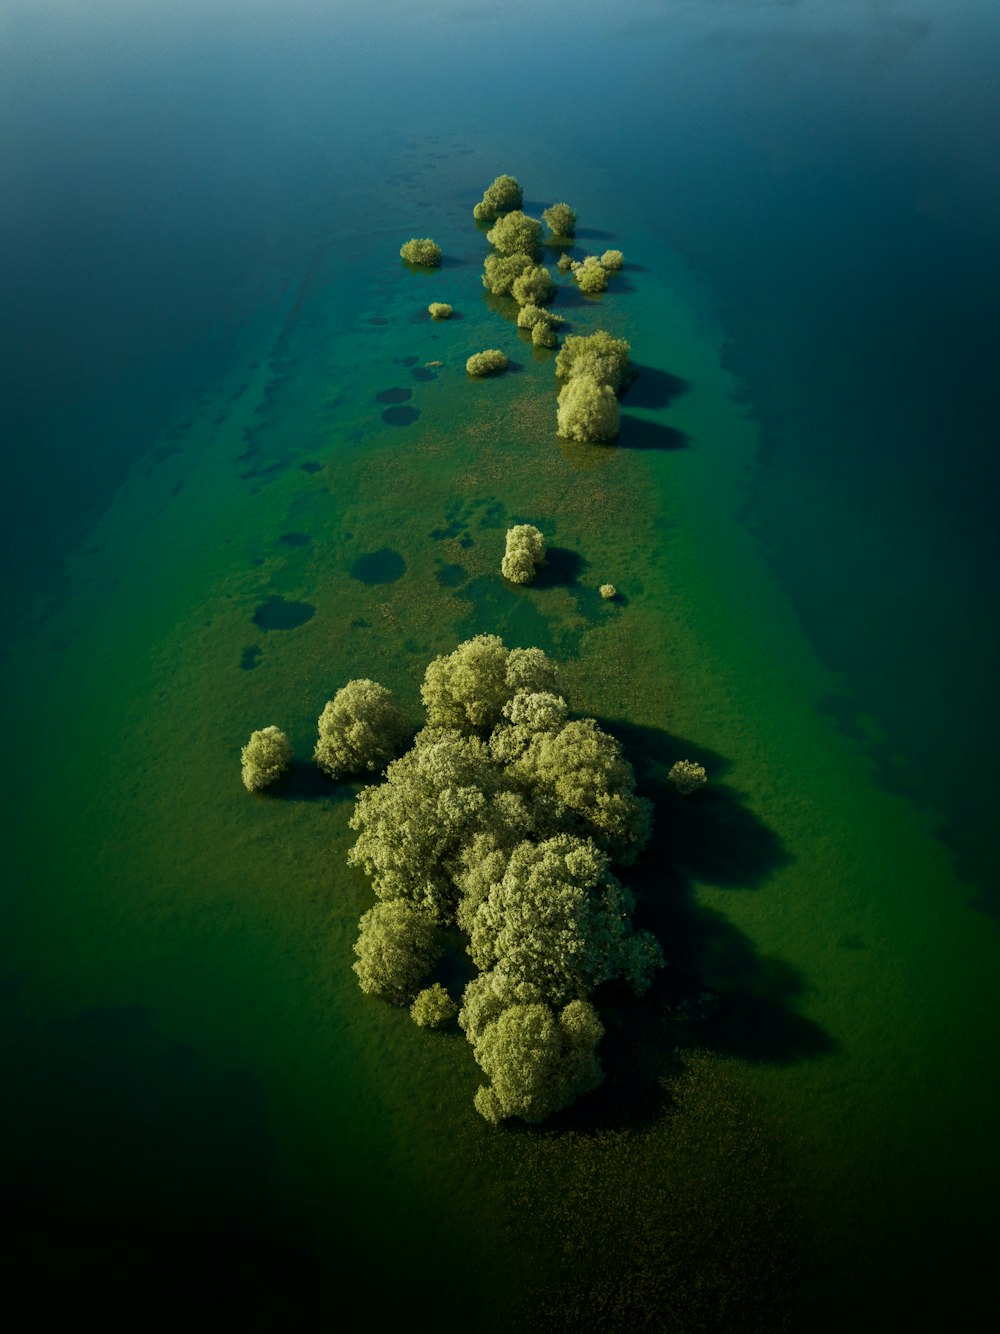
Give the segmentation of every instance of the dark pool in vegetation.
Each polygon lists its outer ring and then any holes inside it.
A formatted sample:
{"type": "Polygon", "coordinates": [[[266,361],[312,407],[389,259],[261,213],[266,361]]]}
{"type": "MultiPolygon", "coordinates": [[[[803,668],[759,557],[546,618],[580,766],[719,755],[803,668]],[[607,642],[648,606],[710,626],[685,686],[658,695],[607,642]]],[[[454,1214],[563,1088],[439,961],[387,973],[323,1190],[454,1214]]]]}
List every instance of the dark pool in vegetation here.
{"type": "Polygon", "coordinates": [[[992,1300],[999,985],[994,820],[997,538],[993,344],[999,283],[997,6],[929,0],[578,4],[571,14],[527,5],[393,7],[391,32],[362,0],[228,0],[149,7],[6,0],[0,235],[6,732],[9,748],[0,1024],[8,1086],[0,1143],[16,1215],[11,1291],[54,1322],[144,1310],[295,1329],[330,1324],[350,1293],[377,1292],[381,1319],[410,1329],[557,1330],[879,1330],[963,1324],[992,1300]],[[620,738],[657,813],[652,844],[635,873],[636,922],[661,938],[668,966],[646,1000],[599,988],[606,1083],[542,1132],[488,1129],[470,1108],[478,1077],[461,1034],[421,1034],[403,1012],[362,997],[351,969],[358,918],[373,902],[366,878],[345,866],[355,789],[311,764],[319,710],[349,676],[385,681],[416,726],[423,665],[479,631],[558,656],[570,700],[620,738]],[[620,246],[626,267],[595,300],[561,286],[553,306],[577,333],[603,326],[630,339],[641,373],[624,397],[620,447],[571,447],[555,440],[552,353],[530,348],[479,279],[486,243],[470,212],[491,179],[512,170],[531,212],[564,198],[580,213],[573,257],[620,246]],[[296,755],[282,790],[257,798],[240,785],[240,750],[252,728],[284,729],[296,755]],[[528,588],[501,579],[504,528],[524,521],[544,528],[551,562],[528,588]],[[397,254],[408,236],[432,236],[445,250],[441,269],[412,271],[397,254]],[[711,784],[685,804],[665,780],[683,757],[706,767],[711,784]],[[471,383],[465,358],[495,346],[520,372],[471,383]],[[452,303],[462,318],[431,322],[430,301],[452,303]]]}

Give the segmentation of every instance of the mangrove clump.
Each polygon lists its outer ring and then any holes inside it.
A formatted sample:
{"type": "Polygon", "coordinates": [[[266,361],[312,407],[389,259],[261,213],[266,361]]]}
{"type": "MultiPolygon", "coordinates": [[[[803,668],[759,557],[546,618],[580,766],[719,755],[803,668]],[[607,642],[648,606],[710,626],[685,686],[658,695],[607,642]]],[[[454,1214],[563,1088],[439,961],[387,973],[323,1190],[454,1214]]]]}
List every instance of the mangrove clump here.
{"type": "Polygon", "coordinates": [[[482,199],[474,208],[474,218],[478,221],[492,221],[509,212],[520,208],[523,202],[523,194],[521,186],[513,176],[502,175],[497,177],[485,191],[482,199]]]}
{"type": "Polygon", "coordinates": [[[501,373],[509,366],[509,360],[505,353],[498,349],[487,349],[471,356],[467,359],[466,366],[467,373],[471,376],[478,378],[501,373]]]}
{"type": "Polygon", "coordinates": [[[528,523],[509,528],[506,535],[506,549],[501,564],[501,571],[504,577],[514,583],[523,584],[530,583],[539,567],[544,560],[546,547],[544,536],[538,528],[528,523]]]}
{"type": "Polygon", "coordinates": [[[441,248],[431,238],[412,238],[403,245],[400,250],[400,255],[402,259],[411,264],[424,267],[436,267],[440,266],[442,255],[441,248]]]}

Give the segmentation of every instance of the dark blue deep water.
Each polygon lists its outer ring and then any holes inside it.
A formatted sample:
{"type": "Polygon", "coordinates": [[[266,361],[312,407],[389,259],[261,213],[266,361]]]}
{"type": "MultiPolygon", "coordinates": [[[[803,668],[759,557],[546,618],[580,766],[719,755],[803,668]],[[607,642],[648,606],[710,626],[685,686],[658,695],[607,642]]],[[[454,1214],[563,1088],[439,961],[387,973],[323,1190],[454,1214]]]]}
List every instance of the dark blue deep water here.
{"type": "MultiPolygon", "coordinates": [[[[739,511],[831,685],[817,707],[866,757],[875,786],[909,800],[946,850],[966,901],[990,933],[1000,904],[995,868],[997,493],[996,359],[1000,293],[1000,9],[990,0],[587,0],[568,7],[472,0],[240,0],[1,0],[0,5],[0,511],[6,647],[34,641],[72,594],[67,573],[136,466],[162,462],[220,381],[275,327],[277,357],[300,358],[319,283],[335,284],[341,317],[316,331],[330,340],[364,312],[366,338],[380,327],[377,258],[421,229],[421,210],[468,210],[455,178],[467,153],[473,195],[501,170],[524,176],[528,208],[542,206],[527,163],[603,202],[587,244],[596,250],[640,226],[686,265],[725,332],[724,360],[760,433],[756,466],[739,511]],[[464,145],[436,177],[432,159],[458,139],[464,145]]],[[[94,1187],[84,1166],[118,1086],[206,1188],[218,1210],[191,1230],[171,1188],[170,1154],[160,1157],[156,1188],[178,1213],[134,1205],[153,1235],[191,1276],[188,1293],[240,1291],[239,1317],[306,1322],[322,1265],[283,1208],[262,1094],[220,1075],[206,1074],[138,1006],[104,1027],[63,1012],[10,1020],[9,1069],[43,1070],[48,1094],[18,1122],[18,1136],[52,1117],[63,1088],[80,1091],[110,1041],[126,1066],[84,1105],[84,1127],[56,1164],[59,1176],[94,1187]],[[236,1236],[211,1274],[203,1267],[206,1235],[236,1236]],[[204,1125],[233,1126],[221,1161],[204,1125]]],[[[433,376],[395,350],[367,398],[406,450],[431,418],[416,407],[433,376]]],[[[271,585],[234,656],[258,679],[274,640],[311,620],[314,606],[292,582],[271,585]]],[[[357,532],[355,552],[330,556],[361,587],[384,591],[414,576],[391,531],[357,532]]],[[[45,1192],[29,1204],[31,1265],[85,1271],[72,1221],[46,1222],[45,1192]]],[[[310,515],[290,516],[284,549],[290,561],[315,559],[310,515]]],[[[864,1303],[843,1280],[829,1328],[865,1328],[864,1303]]],[[[28,806],[47,783],[21,755],[15,789],[28,806]]],[[[5,966],[17,986],[32,970],[28,946],[5,966]]],[[[17,893],[31,894],[37,869],[29,849],[17,893]]],[[[30,1142],[20,1183],[45,1169],[30,1142]]],[[[465,578],[455,563],[442,567],[441,586],[465,578]]],[[[102,841],[95,877],[114,862],[102,841]]],[[[72,1003],[100,1005],[83,987],[72,1003]]],[[[128,1203],[113,1226],[128,1233],[128,1203]]],[[[17,675],[5,688],[16,713],[17,675]]],[[[345,451],[364,434],[344,429],[345,451]]]]}

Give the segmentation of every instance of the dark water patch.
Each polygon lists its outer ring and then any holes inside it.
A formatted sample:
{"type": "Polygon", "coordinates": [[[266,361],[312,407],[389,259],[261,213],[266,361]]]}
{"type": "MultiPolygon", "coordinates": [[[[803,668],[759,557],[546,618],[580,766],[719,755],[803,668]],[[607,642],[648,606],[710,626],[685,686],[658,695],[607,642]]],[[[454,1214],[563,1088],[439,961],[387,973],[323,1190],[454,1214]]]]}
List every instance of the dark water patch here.
{"type": "Polygon", "coordinates": [[[171,487],[170,494],[171,497],[176,497],[186,485],[184,479],[180,479],[171,487]]]}
{"type": "Polygon", "coordinates": [[[372,623],[363,618],[356,618],[350,622],[350,628],[371,628],[372,623]]]}
{"type": "Polygon", "coordinates": [[[370,325],[382,327],[389,325],[390,321],[386,318],[382,317],[369,317],[366,322],[370,325]]]}
{"type": "Polygon", "coordinates": [[[405,387],[393,387],[376,392],[375,398],[377,402],[385,404],[398,404],[407,402],[413,395],[413,390],[405,387]]]}
{"type": "Polygon", "coordinates": [[[482,500],[475,503],[477,507],[484,507],[477,526],[481,529],[497,529],[503,526],[506,522],[507,511],[505,505],[499,501],[482,500]]]}
{"type": "Polygon", "coordinates": [[[465,532],[466,524],[458,520],[454,520],[445,527],[432,530],[430,535],[435,540],[453,540],[458,537],[460,533],[465,532]]]}
{"type": "Polygon", "coordinates": [[[266,631],[285,631],[297,628],[309,621],[315,615],[316,607],[306,602],[287,600],[280,596],[272,595],[259,605],[252,618],[253,623],[266,631]]]}
{"type": "Polygon", "coordinates": [[[273,480],[290,466],[288,460],[280,460],[264,468],[248,470],[239,474],[241,480],[273,480]]]}
{"type": "Polygon", "coordinates": [[[346,782],[335,782],[315,764],[299,759],[293,759],[291,765],[273,791],[273,795],[285,800],[299,802],[325,801],[332,805],[347,802],[353,802],[357,788],[346,782]]]}
{"type": "Polygon", "coordinates": [[[394,359],[394,364],[409,367],[415,366],[419,362],[420,358],[413,355],[412,355],[401,358],[394,359]]]}
{"type": "Polygon", "coordinates": [[[545,559],[533,582],[534,586],[541,588],[562,586],[574,588],[579,585],[581,577],[589,567],[589,563],[577,552],[571,549],[557,546],[549,546],[546,551],[545,559]]]}
{"type": "Polygon", "coordinates": [[[279,542],[284,545],[295,548],[299,548],[311,545],[312,539],[309,535],[297,532],[289,532],[280,535],[279,542]]]}
{"type": "Polygon", "coordinates": [[[590,227],[576,228],[576,238],[579,240],[597,240],[609,242],[617,239],[616,234],[608,231],[590,227]]]}
{"type": "Polygon", "coordinates": [[[244,382],[230,395],[229,402],[234,402],[241,398],[246,392],[249,387],[248,382],[244,382]]]}
{"type": "Polygon", "coordinates": [[[435,577],[442,586],[450,588],[460,587],[467,579],[468,573],[464,567],[459,564],[453,563],[443,566],[436,570],[435,577]]]}
{"type": "Polygon", "coordinates": [[[387,408],[381,415],[384,422],[388,425],[395,427],[406,427],[415,423],[420,418],[420,410],[409,406],[387,408]]]}
{"type": "Polygon", "coordinates": [[[461,601],[469,603],[469,611],[459,620],[460,634],[463,639],[479,634],[498,634],[511,646],[537,646],[556,657],[564,659],[578,656],[581,631],[578,622],[568,627],[561,619],[547,615],[529,589],[509,584],[499,573],[499,552],[496,574],[481,576],[467,583],[460,594],[461,601]]]}
{"type": "Polygon", "coordinates": [[[629,407],[652,409],[667,408],[679,397],[690,390],[689,382],[662,369],[633,363],[634,377],[622,394],[623,399],[627,398],[629,407]]]}
{"type": "Polygon", "coordinates": [[[367,585],[375,585],[397,582],[406,571],[406,563],[400,553],[388,547],[384,547],[374,552],[365,554],[357,558],[350,568],[350,572],[353,578],[367,585]]]}
{"type": "Polygon", "coordinates": [[[256,644],[243,648],[240,660],[240,669],[245,671],[252,670],[258,666],[260,658],[262,654],[262,649],[256,644]]]}
{"type": "Polygon", "coordinates": [[[324,465],[314,461],[307,461],[299,465],[301,470],[311,475],[319,472],[323,470],[324,465]]]}
{"type": "Polygon", "coordinates": [[[417,381],[423,383],[427,383],[435,381],[438,377],[434,370],[426,367],[416,367],[411,372],[412,377],[417,381]]]}
{"type": "Polygon", "coordinates": [[[671,451],[687,448],[691,439],[683,432],[675,427],[622,413],[620,420],[620,431],[617,443],[620,447],[634,449],[647,449],[671,451]]]}

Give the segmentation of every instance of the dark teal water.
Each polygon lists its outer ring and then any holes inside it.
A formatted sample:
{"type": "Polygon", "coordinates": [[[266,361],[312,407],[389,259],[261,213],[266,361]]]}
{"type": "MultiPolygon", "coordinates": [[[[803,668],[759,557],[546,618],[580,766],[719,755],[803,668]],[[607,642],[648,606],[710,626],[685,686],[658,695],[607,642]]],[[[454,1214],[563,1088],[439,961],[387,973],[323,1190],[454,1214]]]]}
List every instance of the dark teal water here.
{"type": "MultiPolygon", "coordinates": [[[[420,421],[398,432],[400,450],[434,419],[435,385],[413,380],[405,331],[380,358],[382,307],[398,312],[398,273],[384,263],[405,236],[448,228],[441,297],[462,299],[482,246],[467,224],[468,200],[499,170],[522,175],[532,207],[541,177],[594,221],[579,239],[595,249],[644,232],[643,264],[669,283],[677,255],[705,282],[699,300],[723,322],[729,367],[760,430],[757,469],[740,494],[741,513],[830,681],[819,707],[868,759],[874,782],[926,812],[977,907],[998,911],[992,832],[996,727],[995,331],[1000,283],[1000,96],[994,74],[1000,19],[992,4],[779,2],[578,4],[568,11],[533,6],[282,3],[140,5],[8,0],[0,16],[0,293],[5,487],[0,492],[7,639],[31,644],[74,591],[65,560],[91,548],[100,515],[129,513],[128,470],[171,466],[208,428],[268,347],[277,373],[244,462],[246,512],[235,516],[211,461],[177,479],[209,503],[217,486],[224,521],[193,528],[168,611],[185,643],[202,607],[196,572],[231,534],[258,566],[271,559],[250,509],[290,450],[305,461],[322,438],[293,394],[313,359],[329,378],[325,449],[347,461],[370,442],[378,392],[413,385],[420,421]]],[[[158,801],[152,761],[123,776],[99,835],[57,812],[88,768],[86,718],[63,767],[41,769],[27,750],[9,777],[16,881],[10,915],[30,922],[11,949],[3,1061],[27,1090],[10,1133],[28,1276],[41,1285],[53,1266],[100,1298],[113,1293],[107,1258],[115,1244],[148,1258],[133,1291],[185,1276],[170,1292],[179,1309],[203,1294],[244,1318],[305,1320],[362,1253],[347,1246],[342,1274],[292,1205],[288,1181],[310,1170],[279,1159],[267,1094],[243,1067],[279,1070],[320,1122],[310,1065],[280,1062],[277,1021],[262,1056],[213,991],[204,1054],[173,1039],[143,997],[145,968],[186,986],[184,942],[198,917],[164,920],[162,953],[108,940],[109,1001],[86,975],[97,950],[73,944],[80,904],[138,896],[142,857],[114,846],[118,804],[158,801]],[[17,1001],[41,955],[34,904],[51,904],[53,947],[33,1008],[17,1001]],[[55,887],[42,844],[63,842],[66,884],[55,887]],[[38,998],[62,969],[69,982],[52,1015],[38,998]],[[99,1242],[80,1241],[97,1214],[99,1242]]],[[[322,474],[314,492],[284,518],[283,566],[269,587],[233,586],[253,607],[314,606],[303,572],[313,560],[380,579],[417,580],[357,479],[328,486],[352,524],[343,553],[295,538],[319,530],[322,474]]],[[[928,1212],[899,1223],[918,1270],[933,1250],[948,1276],[975,1266],[919,1240],[964,1202],[947,1195],[952,1155],[961,1181],[993,1173],[965,1120],[947,1122],[938,1158],[904,1157],[891,1170],[927,1180],[928,1212]]],[[[379,1124],[382,1073],[344,1115],[344,1142],[357,1142],[357,1181],[339,1158],[316,1165],[317,1180],[356,1202],[373,1161],[386,1154],[370,1210],[349,1203],[373,1232],[397,1168],[389,1148],[406,1134],[379,1124]]],[[[268,709],[294,690],[302,735],[312,707],[293,652],[283,661],[282,694],[258,683],[279,652],[265,612],[233,652],[238,687],[268,709]]],[[[140,620],[105,624],[108,678],[127,688],[130,662],[170,656],[141,638],[140,620]]],[[[165,800],[156,860],[173,847],[168,821],[187,821],[178,879],[202,842],[195,801],[178,817],[165,800]]],[[[56,755],[60,703],[80,702],[67,682],[35,730],[40,754],[56,755]]],[[[252,825],[224,865],[258,895],[252,825]]],[[[283,918],[271,959],[277,976],[302,947],[283,918]]],[[[199,734],[215,739],[225,707],[200,699],[199,734]]],[[[857,1006],[843,1033],[874,1035],[882,1016],[857,1006]]],[[[833,1329],[851,1308],[851,1275],[841,1273],[834,1306],[833,1329]]],[[[928,937],[937,919],[932,888],[913,909],[928,937]]],[[[972,1045],[942,1022],[927,1050],[972,1045]]],[[[36,684],[13,676],[6,688],[13,715],[36,684]]],[[[985,1133],[997,1108],[955,1101],[985,1133]]],[[[203,969],[234,946],[192,945],[203,969]]],[[[873,1089],[888,1143],[897,1109],[873,1089]]],[[[912,952],[946,977],[964,961],[912,952]]],[[[425,660],[437,632],[425,622],[412,629],[425,660]]],[[[344,1045],[363,1054],[371,1035],[360,1022],[344,1045]]],[[[490,629],[488,595],[475,604],[476,629],[490,629]]],[[[127,558],[100,577],[128,585],[127,558]]],[[[826,1157],[840,1153],[833,1107],[826,1157]]],[[[101,587],[87,591],[101,626],[101,587]]],[[[833,1050],[814,1035],[808,1059],[833,1050]]],[[[844,1160],[855,1150],[845,1116],[844,1160]]]]}

